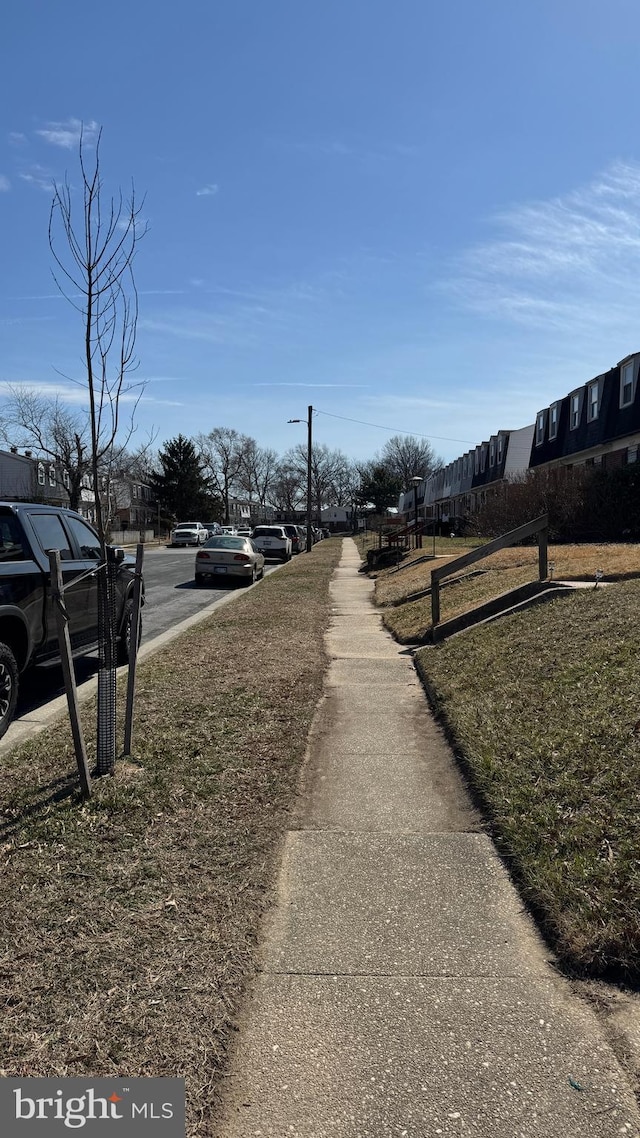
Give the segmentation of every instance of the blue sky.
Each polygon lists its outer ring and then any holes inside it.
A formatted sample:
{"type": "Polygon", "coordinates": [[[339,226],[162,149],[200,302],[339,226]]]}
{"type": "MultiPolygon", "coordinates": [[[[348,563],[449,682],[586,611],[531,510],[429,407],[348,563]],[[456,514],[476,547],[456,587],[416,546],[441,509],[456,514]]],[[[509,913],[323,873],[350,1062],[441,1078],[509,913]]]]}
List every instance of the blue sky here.
{"type": "Polygon", "coordinates": [[[74,1],[13,0],[4,14],[0,55],[5,95],[0,108],[0,396],[8,384],[24,383],[78,402],[79,391],[58,373],[81,377],[82,332],[72,309],[55,295],[46,233],[52,181],[77,172],[78,122],[103,126],[102,169],[108,187],[136,185],[150,229],[140,246],[135,276],[140,293],[139,376],[148,381],[138,412],[138,439],[154,428],[158,440],[231,426],[280,451],[304,439],[304,428],[286,424],[315,406],[315,438],[360,459],[371,456],[395,430],[427,435],[440,455],[449,460],[497,430],[533,423],[536,411],[640,347],[640,132],[638,126],[640,8],[634,0],[545,0],[519,5],[510,0],[317,0],[184,0],[180,3],[114,0],[107,8],[74,1]]]}

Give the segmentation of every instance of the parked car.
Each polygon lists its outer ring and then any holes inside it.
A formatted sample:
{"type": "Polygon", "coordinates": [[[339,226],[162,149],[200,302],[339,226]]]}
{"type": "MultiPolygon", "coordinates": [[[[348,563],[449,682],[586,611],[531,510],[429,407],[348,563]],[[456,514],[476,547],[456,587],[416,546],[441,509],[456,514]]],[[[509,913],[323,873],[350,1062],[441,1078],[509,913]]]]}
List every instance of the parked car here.
{"type": "Polygon", "coordinates": [[[203,544],[208,538],[208,532],[206,527],[200,522],[188,522],[181,523],[175,527],[171,534],[171,544],[175,546],[198,545],[203,544]]]}
{"type": "Polygon", "coordinates": [[[291,540],[292,554],[297,554],[304,551],[306,548],[306,544],[301,539],[298,526],[294,524],[283,524],[282,528],[283,528],[291,540]]]}
{"type": "Polygon", "coordinates": [[[221,533],[226,534],[232,536],[237,536],[237,529],[233,526],[230,525],[226,526],[221,526],[221,533]]]}
{"type": "Polygon", "coordinates": [[[209,537],[211,537],[219,534],[223,531],[220,523],[216,522],[210,522],[208,523],[203,523],[206,529],[209,537]]]}
{"type": "Polygon", "coordinates": [[[195,582],[199,587],[214,578],[219,580],[240,579],[244,585],[250,585],[264,576],[265,557],[261,551],[256,548],[251,540],[245,537],[222,534],[208,539],[196,555],[195,566],[195,582]]]}
{"type": "MultiPolygon", "coordinates": [[[[80,515],[70,510],[36,503],[0,502],[0,737],[6,733],[14,714],[22,675],[33,665],[59,663],[59,645],[54,603],[51,598],[50,566],[46,550],[59,549],[71,647],[74,657],[94,651],[98,642],[98,604],[97,571],[101,561],[100,541],[96,532],[80,515]]],[[[126,663],[130,650],[135,562],[122,548],[114,547],[117,566],[116,587],[117,662],[126,663]]]]}
{"type": "Polygon", "coordinates": [[[255,527],[253,535],[253,544],[268,558],[281,560],[285,562],[291,560],[292,552],[292,545],[291,540],[282,525],[262,526],[255,527]]]}
{"type": "Polygon", "coordinates": [[[251,528],[237,528],[237,536],[246,537],[251,538],[253,532],[251,528]]]}
{"type": "Polygon", "coordinates": [[[307,533],[306,526],[302,525],[297,525],[296,527],[299,533],[301,542],[301,550],[306,551],[307,547],[307,533]]]}

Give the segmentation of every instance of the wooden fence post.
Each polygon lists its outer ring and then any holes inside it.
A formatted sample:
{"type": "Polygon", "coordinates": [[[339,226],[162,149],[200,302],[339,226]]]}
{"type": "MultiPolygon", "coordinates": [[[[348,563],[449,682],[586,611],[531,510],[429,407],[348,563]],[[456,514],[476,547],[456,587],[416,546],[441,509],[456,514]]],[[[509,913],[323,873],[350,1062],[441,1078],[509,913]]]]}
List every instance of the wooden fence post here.
{"type": "Polygon", "coordinates": [[[440,622],[440,586],[438,578],[435,579],[432,571],[431,579],[432,583],[431,588],[431,599],[432,623],[433,629],[440,622]]]}
{"type": "Polygon", "coordinates": [[[59,648],[63,672],[75,752],[83,798],[89,798],[91,794],[91,779],[88,766],[85,745],[80,720],[68,625],[68,616],[64,603],[64,593],[59,550],[48,550],[51,579],[51,594],[55,611],[58,634],[59,648]]]}
{"type": "Polygon", "coordinates": [[[539,531],[538,538],[538,552],[539,574],[539,580],[542,581],[546,580],[548,576],[548,526],[539,531]]]}

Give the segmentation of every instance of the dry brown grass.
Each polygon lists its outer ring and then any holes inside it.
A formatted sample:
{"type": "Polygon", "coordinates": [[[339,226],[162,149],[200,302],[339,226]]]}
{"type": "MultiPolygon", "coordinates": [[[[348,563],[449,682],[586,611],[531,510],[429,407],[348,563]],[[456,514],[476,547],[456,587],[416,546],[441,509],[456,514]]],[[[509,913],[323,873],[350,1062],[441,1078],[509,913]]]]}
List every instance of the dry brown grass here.
{"type": "MultiPolygon", "coordinates": [[[[326,664],[322,637],[329,615],[328,585],[342,542],[325,541],[174,642],[140,667],[133,760],[118,766],[116,777],[96,784],[94,797],[84,806],[76,800],[71,741],[65,726],[52,730],[3,760],[0,776],[2,876],[0,895],[3,915],[0,984],[5,1012],[0,1030],[3,1075],[173,1075],[187,1078],[188,1135],[207,1134],[228,1039],[243,986],[253,969],[258,923],[269,895],[278,849],[295,791],[307,733],[320,692],[326,664]]],[[[94,711],[84,710],[86,734],[92,741],[94,711]]]]}
{"type": "MultiPolygon", "coordinates": [[[[537,579],[538,567],[538,546],[520,546],[503,550],[455,574],[454,579],[459,583],[443,586],[441,593],[441,619],[445,620],[461,614],[511,589],[537,579]]],[[[385,607],[384,620],[386,626],[403,642],[418,642],[427,635],[431,627],[431,596],[410,600],[411,595],[430,587],[430,574],[435,564],[442,565],[453,558],[419,562],[421,551],[414,551],[398,571],[387,569],[377,573],[375,597],[377,603],[385,607]]],[[[595,581],[596,570],[601,569],[605,580],[621,580],[640,576],[640,546],[627,544],[561,545],[549,547],[548,558],[554,580],[595,581]]]]}
{"type": "Polygon", "coordinates": [[[607,589],[580,590],[544,605],[470,631],[438,647],[421,649],[416,659],[436,707],[445,722],[470,780],[480,797],[495,838],[561,960],[578,974],[640,981],[640,878],[638,856],[640,845],[640,659],[637,649],[637,628],[640,617],[640,581],[628,581],[607,589]]]}

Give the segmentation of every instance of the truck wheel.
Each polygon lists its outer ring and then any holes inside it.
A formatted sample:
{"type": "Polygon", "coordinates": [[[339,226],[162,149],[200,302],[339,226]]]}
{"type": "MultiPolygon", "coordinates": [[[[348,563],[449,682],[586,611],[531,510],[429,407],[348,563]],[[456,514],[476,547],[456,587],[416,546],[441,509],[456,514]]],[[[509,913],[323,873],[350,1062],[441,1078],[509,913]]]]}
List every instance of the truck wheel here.
{"type": "Polygon", "coordinates": [[[17,664],[13,653],[7,645],[0,641],[0,738],[5,734],[13,718],[18,697],[19,677],[17,664]]]}
{"type": "MultiPolygon", "coordinates": [[[[117,663],[119,666],[126,665],[129,661],[130,657],[133,609],[133,601],[129,600],[126,604],[123,620],[122,629],[117,645],[117,663]]],[[[141,627],[138,642],[138,647],[141,639],[141,627]]]]}

